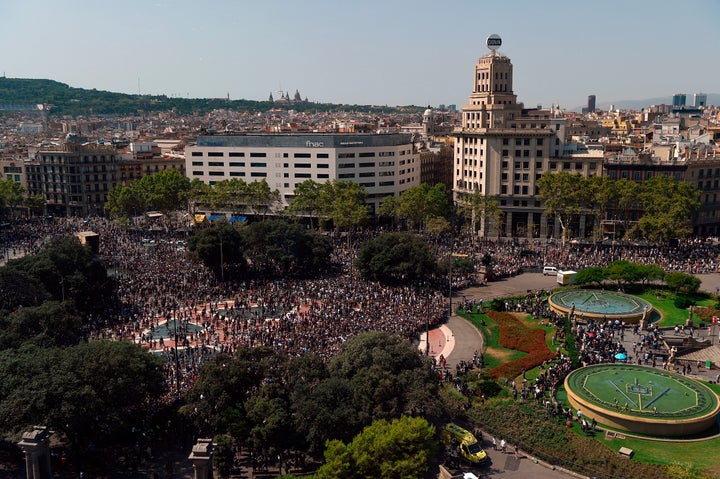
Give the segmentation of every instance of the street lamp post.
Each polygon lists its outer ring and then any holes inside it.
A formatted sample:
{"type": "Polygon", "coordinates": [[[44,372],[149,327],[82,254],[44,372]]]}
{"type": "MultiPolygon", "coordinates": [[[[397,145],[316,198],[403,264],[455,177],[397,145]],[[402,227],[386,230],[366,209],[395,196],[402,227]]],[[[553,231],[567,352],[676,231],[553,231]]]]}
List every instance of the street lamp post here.
{"type": "Polygon", "coordinates": [[[175,356],[176,378],[176,389],[177,399],[180,400],[180,370],[179,355],[178,332],[178,309],[177,302],[175,306],[174,325],[175,347],[175,356]]]}

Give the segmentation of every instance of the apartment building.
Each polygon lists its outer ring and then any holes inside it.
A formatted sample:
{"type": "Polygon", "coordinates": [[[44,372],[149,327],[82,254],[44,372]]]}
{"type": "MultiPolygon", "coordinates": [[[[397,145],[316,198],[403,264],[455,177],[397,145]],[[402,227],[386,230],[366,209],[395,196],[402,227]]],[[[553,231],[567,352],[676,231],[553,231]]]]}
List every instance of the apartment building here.
{"type": "Polygon", "coordinates": [[[75,139],[71,138],[60,146],[46,147],[40,149],[34,158],[26,163],[27,187],[29,196],[42,195],[46,204],[46,213],[61,216],[82,216],[103,214],[108,191],[117,184],[119,155],[113,146],[93,143],[84,144],[75,139]]]}
{"type": "Polygon", "coordinates": [[[208,184],[235,178],[249,182],[266,180],[271,189],[280,191],[282,207],[287,206],[294,196],[294,190],[298,184],[309,179],[322,183],[333,180],[349,180],[364,186],[368,196],[367,201],[373,213],[386,196],[398,196],[409,188],[420,184],[420,160],[410,134],[332,134],[315,133],[311,134],[234,134],[199,136],[196,144],[185,148],[186,174],[191,179],[198,179],[208,184]]]}

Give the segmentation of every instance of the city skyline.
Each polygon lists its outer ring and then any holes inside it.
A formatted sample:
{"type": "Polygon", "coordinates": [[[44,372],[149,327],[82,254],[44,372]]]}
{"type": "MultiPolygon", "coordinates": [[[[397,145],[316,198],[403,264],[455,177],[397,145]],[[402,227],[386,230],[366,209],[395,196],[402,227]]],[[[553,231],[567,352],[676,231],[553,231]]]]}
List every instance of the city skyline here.
{"type": "Polygon", "coordinates": [[[720,17],[720,4],[711,0],[691,0],[680,8],[672,2],[621,2],[519,1],[491,3],[459,0],[443,4],[427,1],[365,2],[356,5],[322,0],[259,2],[218,1],[201,5],[194,2],[158,0],[151,3],[131,0],[121,5],[107,1],[0,0],[0,41],[7,47],[0,58],[0,69],[7,77],[51,79],[81,88],[176,97],[264,100],[282,90],[316,102],[385,105],[465,105],[472,88],[473,65],[489,51],[484,43],[489,34],[500,34],[503,43],[498,52],[511,58],[514,68],[514,92],[527,107],[558,105],[570,110],[585,106],[588,95],[596,95],[598,105],[687,93],[690,105],[693,93],[715,93],[720,66],[712,60],[718,37],[715,24],[720,17]]]}

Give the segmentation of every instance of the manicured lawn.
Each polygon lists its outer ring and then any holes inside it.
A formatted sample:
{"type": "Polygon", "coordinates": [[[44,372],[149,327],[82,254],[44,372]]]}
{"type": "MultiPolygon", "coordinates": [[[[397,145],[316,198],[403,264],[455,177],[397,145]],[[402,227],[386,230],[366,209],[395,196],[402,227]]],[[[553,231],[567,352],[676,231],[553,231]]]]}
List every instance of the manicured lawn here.
{"type": "MultiPolygon", "coordinates": [[[[651,303],[656,310],[660,311],[663,315],[662,320],[658,323],[660,327],[671,327],[680,324],[684,324],[689,316],[689,311],[685,309],[680,309],[674,306],[675,295],[666,291],[661,291],[649,290],[637,296],[651,303]]],[[[697,302],[697,306],[712,306],[716,303],[711,297],[697,302]]],[[[694,317],[695,322],[697,325],[697,318],[694,317]]]]}
{"type": "Polygon", "coordinates": [[[690,465],[694,468],[704,470],[717,466],[718,460],[716,451],[720,450],[720,438],[694,442],[669,442],[630,438],[605,440],[604,434],[596,436],[610,448],[617,451],[623,446],[634,450],[633,460],[650,463],[667,465],[673,462],[690,465]]]}

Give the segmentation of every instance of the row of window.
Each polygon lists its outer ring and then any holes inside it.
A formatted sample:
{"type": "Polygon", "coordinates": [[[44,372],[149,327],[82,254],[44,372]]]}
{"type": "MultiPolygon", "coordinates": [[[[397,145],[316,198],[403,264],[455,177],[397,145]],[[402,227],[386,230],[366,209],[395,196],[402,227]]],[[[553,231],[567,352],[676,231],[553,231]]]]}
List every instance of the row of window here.
{"type": "MultiPolygon", "coordinates": [[[[294,163],[292,168],[309,169],[311,168],[328,169],[330,164],[318,164],[313,166],[311,163],[294,163]]],[[[206,164],[210,167],[224,167],[226,162],[219,161],[210,161],[206,164]]],[[[235,162],[231,161],[227,163],[229,167],[246,167],[246,162],[235,162]]],[[[258,167],[262,168],[267,166],[267,162],[251,162],[250,167],[258,167]]],[[[202,167],[205,163],[202,161],[192,161],[192,166],[198,166],[202,167]]],[[[283,163],[283,168],[288,168],[291,166],[287,163],[283,163]]],[[[275,165],[279,168],[279,163],[275,165]]]]}
{"type": "MultiPolygon", "coordinates": [[[[357,156],[358,158],[381,157],[392,157],[396,156],[396,151],[387,151],[373,152],[345,153],[338,153],[337,158],[354,158],[357,156]]],[[[210,157],[224,157],[226,152],[224,151],[211,151],[207,152],[199,151],[191,151],[191,157],[201,157],[205,156],[210,157]]],[[[312,158],[312,153],[293,153],[293,158],[312,158]]],[[[250,152],[249,157],[267,157],[267,153],[263,152],[250,152]]],[[[227,152],[229,157],[245,157],[245,152],[227,152]]],[[[329,158],[329,153],[316,153],[315,158],[325,159],[329,158]]],[[[282,158],[289,158],[289,153],[283,153],[282,158]]],[[[405,155],[406,151],[402,151],[400,155],[405,155]]]]}

